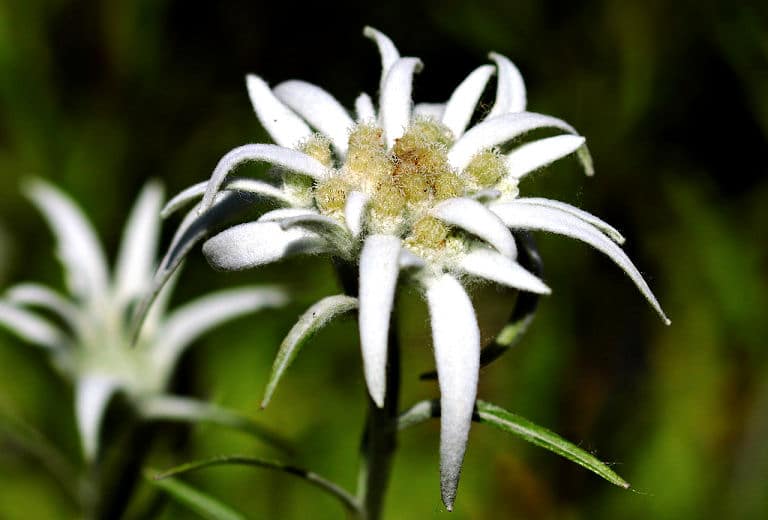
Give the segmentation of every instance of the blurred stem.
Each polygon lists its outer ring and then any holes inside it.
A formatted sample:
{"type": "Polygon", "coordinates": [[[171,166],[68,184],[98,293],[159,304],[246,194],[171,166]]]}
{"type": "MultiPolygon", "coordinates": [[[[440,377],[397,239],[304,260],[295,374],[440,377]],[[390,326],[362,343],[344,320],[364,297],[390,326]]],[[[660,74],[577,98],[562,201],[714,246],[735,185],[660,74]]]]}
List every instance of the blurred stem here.
{"type": "MultiPolygon", "coordinates": [[[[361,506],[361,519],[366,520],[377,520],[381,518],[397,442],[399,398],[400,390],[400,350],[397,313],[393,310],[390,320],[386,372],[386,393],[383,407],[379,408],[366,392],[368,404],[368,414],[361,444],[361,464],[358,477],[358,489],[357,496],[361,506]]],[[[337,263],[336,268],[345,293],[351,296],[358,297],[358,280],[356,271],[352,265],[337,263]]]]}

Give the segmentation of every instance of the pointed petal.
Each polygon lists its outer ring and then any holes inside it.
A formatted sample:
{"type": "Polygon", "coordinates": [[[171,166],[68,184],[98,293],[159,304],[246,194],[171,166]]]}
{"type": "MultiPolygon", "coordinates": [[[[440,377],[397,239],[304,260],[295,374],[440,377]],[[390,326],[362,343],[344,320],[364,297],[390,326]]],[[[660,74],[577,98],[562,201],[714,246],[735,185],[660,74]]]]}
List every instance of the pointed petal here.
{"type": "Polygon", "coordinates": [[[441,426],[440,452],[441,488],[443,502],[448,510],[452,510],[471,424],[477,389],[480,351],[480,335],[472,303],[459,282],[451,276],[446,274],[428,282],[426,295],[429,309],[440,390],[441,426]]]}
{"type": "Polygon", "coordinates": [[[155,264],[155,258],[160,228],[160,211],[162,206],[163,190],[159,183],[150,181],[141,192],[126,223],[116,264],[114,278],[114,289],[116,299],[124,304],[139,296],[151,282],[155,264]]]}
{"type": "Polygon", "coordinates": [[[231,227],[207,240],[203,246],[203,252],[211,266],[218,270],[238,271],[274,262],[292,255],[304,253],[312,254],[326,251],[325,241],[316,234],[299,227],[284,229],[276,222],[250,222],[231,227]]]}
{"type": "Polygon", "coordinates": [[[541,128],[554,128],[562,130],[568,133],[576,134],[575,129],[562,120],[546,115],[526,112],[501,115],[495,118],[486,120],[467,131],[453,146],[448,154],[449,163],[456,168],[462,170],[468,165],[474,155],[482,150],[502,144],[518,137],[530,131],[541,128]]]}
{"type": "Polygon", "coordinates": [[[379,110],[379,115],[388,147],[392,147],[396,139],[402,136],[406,128],[410,124],[412,102],[411,98],[413,75],[421,70],[422,62],[417,58],[401,58],[393,64],[384,82],[380,97],[379,110]]]}
{"type": "Polygon", "coordinates": [[[513,288],[539,294],[551,294],[550,289],[536,276],[528,271],[515,261],[490,249],[476,249],[460,259],[457,267],[465,273],[483,278],[513,288]]]}
{"type": "Polygon", "coordinates": [[[153,362],[164,370],[168,377],[182,352],[194,341],[209,330],[228,320],[266,308],[282,306],[288,301],[285,291],[276,288],[259,287],[257,288],[241,288],[217,292],[197,299],[177,309],[168,316],[158,333],[151,354],[153,362]]]}
{"type": "Polygon", "coordinates": [[[108,270],[104,254],[93,229],[84,215],[71,198],[50,184],[41,180],[34,180],[27,183],[24,188],[27,195],[38,208],[46,219],[56,239],[58,254],[65,270],[68,285],[72,293],[90,304],[95,305],[106,297],[108,270]]]}
{"type": "Polygon", "coordinates": [[[191,250],[202,240],[232,220],[250,206],[250,202],[244,200],[231,191],[217,195],[215,204],[208,210],[200,215],[201,204],[197,204],[184,218],[178,228],[165,255],[159,265],[151,285],[145,297],[137,307],[133,318],[132,333],[134,340],[138,337],[142,325],[158,296],[191,250]]]}
{"type": "Polygon", "coordinates": [[[511,177],[519,179],[529,174],[577,151],[585,143],[585,137],[572,135],[560,135],[523,144],[506,155],[507,168],[511,177]]]}
{"type": "MultiPolygon", "coordinates": [[[[280,188],[265,182],[259,180],[246,178],[233,178],[225,181],[221,187],[222,191],[233,191],[256,195],[274,200],[282,204],[290,205],[295,202],[291,197],[280,188]]],[[[195,184],[185,189],[172,198],[162,209],[161,216],[164,219],[190,203],[202,197],[207,189],[208,181],[205,181],[195,184]]]]}
{"type": "Polygon", "coordinates": [[[413,112],[415,116],[427,117],[439,121],[441,120],[446,107],[446,103],[419,103],[414,106],[413,112]]]}
{"type": "Polygon", "coordinates": [[[256,222],[280,221],[289,218],[300,216],[313,215],[318,215],[317,211],[307,208],[298,208],[291,207],[287,208],[281,208],[269,211],[260,216],[256,222]]]}
{"type": "Polygon", "coordinates": [[[6,291],[6,299],[11,303],[18,306],[28,306],[41,308],[53,312],[65,321],[75,331],[79,326],[79,310],[74,304],[66,299],[57,292],[45,286],[34,283],[22,283],[14,286],[6,291]]]}
{"type": "Polygon", "coordinates": [[[374,41],[378,48],[381,58],[382,70],[380,82],[380,89],[383,90],[384,83],[387,75],[390,69],[393,65],[400,57],[399,51],[389,37],[377,30],[367,25],[363,31],[364,36],[374,41]]]}
{"type": "Polygon", "coordinates": [[[597,228],[617,243],[622,245],[625,241],[623,235],[615,228],[598,217],[571,205],[555,200],[543,198],[518,198],[513,202],[522,204],[526,204],[551,208],[569,213],[572,215],[597,228]]]}
{"type": "Polygon", "coordinates": [[[487,117],[490,118],[509,113],[521,112],[526,109],[526,90],[523,78],[516,66],[506,57],[495,52],[491,52],[488,57],[496,62],[498,70],[498,80],[496,96],[496,100],[494,105],[487,117]]]}
{"type": "Polygon", "coordinates": [[[273,364],[271,372],[261,407],[265,408],[270,401],[279,382],[287,369],[295,359],[301,349],[312,336],[329,322],[337,316],[358,308],[358,302],[357,298],[345,295],[334,295],[322,299],[310,307],[297,321],[281,344],[273,364]]]}
{"type": "Polygon", "coordinates": [[[98,453],[100,432],[101,426],[109,401],[118,389],[118,384],[114,379],[101,375],[88,375],[76,382],[75,410],[78,429],[80,436],[82,451],[87,462],[93,461],[98,453]]]}
{"type": "Polygon", "coordinates": [[[222,157],[216,167],[211,177],[203,199],[203,206],[206,210],[211,206],[216,195],[229,174],[242,163],[254,161],[266,162],[300,174],[303,174],[320,181],[326,177],[328,171],[325,166],[313,158],[303,153],[279,146],[267,144],[250,144],[235,148],[222,157]]]}
{"type": "Polygon", "coordinates": [[[500,219],[480,202],[466,198],[453,198],[441,202],[431,210],[431,214],[444,222],[461,228],[479,237],[498,249],[500,253],[511,258],[516,258],[516,245],[511,233],[500,219]]]}
{"type": "Polygon", "coordinates": [[[389,327],[399,270],[398,260],[401,249],[400,238],[388,235],[371,235],[366,238],[360,258],[359,301],[359,324],[361,345],[366,383],[372,399],[379,407],[383,407],[386,390],[386,367],[389,327]]]}
{"type": "Polygon", "coordinates": [[[346,154],[348,143],[349,132],[354,123],[344,108],[333,96],[323,89],[315,85],[300,80],[290,80],[282,83],[275,87],[274,92],[275,96],[306,120],[310,125],[329,138],[337,151],[342,155],[346,154]]]}
{"type": "Polygon", "coordinates": [[[282,103],[273,93],[265,81],[256,75],[248,74],[246,78],[247,88],[251,102],[258,119],[277,145],[289,148],[294,148],[313,134],[311,129],[301,118],[282,103]]]}
{"type": "Polygon", "coordinates": [[[376,112],[371,97],[366,93],[362,93],[355,99],[355,109],[358,122],[371,121],[376,120],[376,112]]]}
{"type": "Polygon", "coordinates": [[[348,195],[345,207],[345,218],[348,229],[354,238],[358,237],[362,231],[364,221],[365,211],[369,198],[366,194],[358,191],[353,191],[348,195]]]}
{"type": "Polygon", "coordinates": [[[443,124],[450,129],[456,139],[462,136],[474,113],[478,102],[490,78],[494,72],[494,67],[490,65],[484,65],[479,67],[467,76],[454,91],[448,101],[442,119],[443,124]]]}
{"type": "Polygon", "coordinates": [[[0,325],[4,327],[19,337],[28,342],[41,347],[55,351],[63,349],[66,345],[68,341],[62,331],[46,320],[28,311],[7,303],[0,301],[0,325]]]}
{"type": "Polygon", "coordinates": [[[604,235],[599,229],[568,212],[553,208],[511,202],[507,203],[495,204],[490,207],[509,227],[516,229],[540,230],[559,234],[580,240],[594,247],[605,254],[624,270],[666,324],[670,323],[652,292],[640,273],[621,248],[604,235]]]}

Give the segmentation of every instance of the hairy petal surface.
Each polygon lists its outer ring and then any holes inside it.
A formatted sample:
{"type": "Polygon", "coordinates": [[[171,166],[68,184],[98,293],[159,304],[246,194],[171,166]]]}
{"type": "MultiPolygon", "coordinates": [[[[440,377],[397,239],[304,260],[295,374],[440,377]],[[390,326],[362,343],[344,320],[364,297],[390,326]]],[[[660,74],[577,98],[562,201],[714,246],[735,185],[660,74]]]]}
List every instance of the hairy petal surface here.
{"type": "Polygon", "coordinates": [[[237,167],[245,162],[258,161],[266,162],[286,169],[296,173],[303,174],[317,180],[323,180],[327,175],[328,171],[325,166],[315,159],[303,153],[280,146],[268,144],[249,144],[235,148],[222,157],[213,172],[203,198],[202,205],[205,210],[211,207],[218,192],[229,174],[237,167]]]}
{"type": "Polygon", "coordinates": [[[501,115],[484,121],[468,130],[452,147],[448,154],[448,159],[451,165],[459,169],[464,169],[469,163],[474,155],[481,151],[507,142],[533,130],[544,128],[554,128],[573,134],[577,133],[574,128],[567,123],[557,118],[541,114],[526,112],[501,115]]]}
{"type": "Polygon", "coordinates": [[[381,58],[382,72],[380,82],[380,90],[383,90],[385,79],[390,69],[400,57],[400,53],[390,38],[381,32],[367,25],[363,31],[364,36],[374,41],[378,48],[381,58]]]}
{"type": "Polygon", "coordinates": [[[114,281],[114,288],[115,296],[119,302],[124,304],[133,299],[138,298],[151,281],[155,266],[155,257],[160,228],[159,224],[163,195],[163,188],[156,182],[150,182],[144,187],[135,204],[125,226],[115,268],[114,281]]]}
{"type": "Polygon", "coordinates": [[[454,91],[448,101],[442,116],[442,122],[453,134],[456,139],[462,136],[476,108],[478,102],[490,78],[494,72],[494,67],[490,65],[483,65],[476,69],[465,78],[454,91]]]}
{"type": "Polygon", "coordinates": [[[446,107],[445,103],[419,103],[414,106],[413,113],[417,116],[425,117],[440,121],[444,112],[446,107]]]}
{"type": "Polygon", "coordinates": [[[246,78],[246,84],[250,99],[257,117],[262,125],[278,145],[289,148],[294,148],[312,135],[311,129],[301,118],[287,107],[277,98],[264,80],[250,73],[246,78]]]}
{"type": "Polygon", "coordinates": [[[516,179],[520,179],[527,175],[575,152],[585,143],[585,137],[573,135],[559,135],[524,144],[510,152],[506,157],[506,164],[510,176],[516,179]]]}
{"type": "Polygon", "coordinates": [[[330,139],[334,147],[340,154],[345,155],[347,150],[349,130],[355,124],[344,108],[334,97],[322,88],[307,82],[296,80],[291,80],[282,83],[275,87],[274,92],[275,96],[301,116],[312,126],[330,139]]]}
{"type": "Polygon", "coordinates": [[[379,114],[388,147],[392,147],[396,139],[402,136],[411,119],[411,99],[413,75],[421,70],[422,62],[417,58],[399,58],[391,67],[384,82],[381,93],[379,106],[380,110],[379,114]]]}
{"type": "Polygon", "coordinates": [[[362,93],[355,99],[355,110],[358,123],[359,122],[372,121],[376,121],[376,111],[371,97],[366,93],[362,93]]]}
{"type": "Polygon", "coordinates": [[[514,202],[518,204],[526,204],[550,208],[568,213],[597,228],[617,243],[622,244],[626,241],[621,233],[612,226],[594,215],[566,203],[555,200],[543,198],[517,198],[514,202]]]}
{"type": "Polygon", "coordinates": [[[238,271],[278,261],[294,254],[307,253],[319,253],[327,250],[326,242],[316,234],[300,227],[285,229],[277,222],[250,222],[228,228],[206,241],[203,246],[203,252],[210,264],[215,268],[221,270],[238,271]]]}
{"type": "MultiPolygon", "coordinates": [[[[221,191],[232,191],[260,196],[272,199],[282,204],[289,205],[294,203],[294,200],[280,188],[266,182],[254,179],[242,178],[233,178],[225,181],[221,186],[221,191]]],[[[166,218],[188,204],[199,199],[205,194],[209,181],[204,181],[195,184],[183,190],[166,203],[161,212],[161,217],[166,218]]]]}
{"type": "Polygon", "coordinates": [[[487,117],[490,118],[509,113],[521,112],[526,109],[526,87],[522,76],[517,68],[508,58],[495,52],[491,52],[488,57],[496,62],[498,71],[498,79],[496,97],[495,103],[487,117]]]}
{"type": "Polygon", "coordinates": [[[550,207],[537,206],[523,203],[510,202],[491,205],[491,209],[511,228],[552,232],[580,240],[594,247],[605,254],[625,271],[654,309],[666,324],[670,323],[652,292],[640,273],[622,249],[602,233],[599,229],[568,212],[550,207]]]}
{"type": "Polygon", "coordinates": [[[512,259],[489,249],[476,249],[461,258],[458,264],[459,269],[468,274],[476,276],[513,288],[540,294],[551,294],[550,289],[536,276],[528,271],[512,259]]]}
{"type": "Polygon", "coordinates": [[[399,270],[399,257],[401,249],[400,239],[394,236],[373,234],[367,237],[362,250],[360,260],[359,301],[359,321],[361,345],[366,383],[372,399],[379,407],[383,406],[386,389],[386,367],[389,327],[399,270]]]}
{"type": "Polygon", "coordinates": [[[427,282],[427,295],[440,391],[441,428],[440,451],[441,493],[444,504],[449,511],[453,508],[473,413],[477,389],[480,352],[480,335],[472,303],[462,286],[455,278],[446,274],[427,282]]]}
{"type": "Polygon", "coordinates": [[[500,219],[491,211],[481,203],[467,198],[451,198],[440,203],[432,209],[431,214],[444,222],[461,228],[481,238],[493,246],[506,256],[514,258],[517,252],[515,242],[511,233],[500,219]]]}
{"type": "Polygon", "coordinates": [[[344,211],[346,223],[353,237],[357,238],[362,231],[364,222],[365,211],[369,198],[366,194],[358,191],[352,191],[347,198],[344,211]]]}
{"type": "Polygon", "coordinates": [[[33,180],[25,185],[25,193],[36,205],[47,221],[56,239],[59,257],[64,267],[68,284],[73,294],[92,305],[98,305],[106,296],[108,280],[108,269],[103,251],[92,227],[82,212],[68,196],[48,183],[40,180],[33,180]]]}

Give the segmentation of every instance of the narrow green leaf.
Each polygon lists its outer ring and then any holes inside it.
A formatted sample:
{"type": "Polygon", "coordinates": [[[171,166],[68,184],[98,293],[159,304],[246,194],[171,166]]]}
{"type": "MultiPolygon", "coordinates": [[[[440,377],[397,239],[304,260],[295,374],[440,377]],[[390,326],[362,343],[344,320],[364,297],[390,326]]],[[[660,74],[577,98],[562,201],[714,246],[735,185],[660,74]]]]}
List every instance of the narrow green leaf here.
{"type": "Polygon", "coordinates": [[[204,468],[220,465],[242,465],[258,467],[280,471],[297,476],[337,498],[348,511],[358,513],[360,512],[360,507],[354,496],[340,486],[317,474],[308,470],[285,463],[252,457],[236,455],[222,456],[186,463],[157,474],[154,479],[159,481],[204,468]]]}
{"type": "Polygon", "coordinates": [[[280,346],[274,362],[261,407],[265,408],[269,403],[279,382],[287,369],[292,363],[305,343],[320,329],[337,316],[357,308],[358,302],[356,298],[345,295],[334,295],[322,299],[309,308],[292,328],[280,346]]]}
{"type": "Polygon", "coordinates": [[[171,478],[160,480],[147,475],[147,478],[156,486],[167,493],[181,504],[185,505],[188,509],[209,520],[246,520],[245,516],[226,505],[217,499],[179,480],[171,478]]]}
{"type": "Polygon", "coordinates": [[[139,414],[146,419],[175,421],[196,423],[201,422],[206,422],[238,430],[251,435],[266,443],[282,450],[287,453],[293,453],[293,448],[288,441],[277,433],[243,415],[214,404],[192,398],[164,395],[148,396],[138,403],[139,414]]]}
{"type": "Polygon", "coordinates": [[[478,400],[476,406],[477,422],[486,423],[496,427],[506,432],[514,434],[533,444],[547,449],[572,461],[586,468],[612,483],[626,489],[630,489],[630,484],[623,479],[606,465],[594,456],[551,431],[535,424],[528,420],[494,405],[478,400]]]}

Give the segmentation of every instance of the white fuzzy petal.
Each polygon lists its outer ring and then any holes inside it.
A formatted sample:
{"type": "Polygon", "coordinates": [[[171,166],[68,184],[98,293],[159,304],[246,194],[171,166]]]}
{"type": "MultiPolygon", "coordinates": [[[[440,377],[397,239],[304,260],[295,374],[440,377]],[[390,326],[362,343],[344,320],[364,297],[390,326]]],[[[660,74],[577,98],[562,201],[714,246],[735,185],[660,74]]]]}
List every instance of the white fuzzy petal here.
{"type": "Polygon", "coordinates": [[[431,214],[444,222],[461,228],[481,238],[496,248],[501,254],[515,259],[517,251],[513,236],[501,220],[492,212],[482,204],[474,200],[463,198],[453,198],[441,202],[431,210],[431,214]]]}
{"type": "Polygon", "coordinates": [[[287,297],[284,291],[275,288],[260,287],[256,288],[241,288],[217,292],[197,299],[173,311],[164,322],[156,337],[151,354],[153,363],[169,377],[181,353],[195,340],[209,330],[230,319],[265,308],[281,306],[287,302],[287,297]]]}
{"type": "Polygon", "coordinates": [[[462,136],[476,108],[478,102],[490,78],[494,72],[494,67],[490,65],[484,65],[477,68],[465,78],[454,91],[448,101],[442,117],[443,124],[449,128],[456,139],[462,136]]]}
{"type": "MultiPolygon", "coordinates": [[[[223,191],[227,190],[256,195],[275,200],[283,204],[290,205],[294,203],[294,200],[280,188],[262,181],[254,179],[242,178],[229,179],[223,183],[220,189],[223,191]]],[[[208,181],[203,181],[195,184],[183,190],[166,203],[161,212],[161,217],[165,219],[180,209],[200,198],[204,195],[208,185],[208,181]]]]}
{"type": "Polygon", "coordinates": [[[444,504],[451,511],[454,502],[473,414],[477,390],[480,350],[480,334],[471,300],[457,280],[449,275],[443,275],[428,282],[426,295],[429,309],[440,391],[441,425],[440,451],[441,491],[444,504]]]}
{"type": "Polygon", "coordinates": [[[380,82],[380,89],[382,89],[387,75],[391,67],[400,57],[399,51],[394,44],[391,39],[381,32],[367,25],[363,31],[364,36],[374,41],[378,48],[381,58],[382,70],[380,82]]]}
{"type": "Polygon", "coordinates": [[[248,144],[233,149],[220,159],[209,181],[203,200],[202,207],[206,209],[210,208],[216,195],[229,174],[238,166],[246,162],[257,161],[266,162],[300,174],[306,175],[317,180],[322,180],[327,176],[328,172],[327,168],[317,160],[303,153],[279,146],[268,144],[248,144]]]}
{"type": "Polygon", "coordinates": [[[577,151],[585,142],[585,137],[574,135],[559,135],[524,144],[513,150],[506,157],[506,163],[509,174],[512,178],[520,179],[524,176],[548,165],[577,151]]]}
{"type": "Polygon", "coordinates": [[[355,99],[355,109],[358,122],[371,121],[376,120],[376,111],[371,98],[367,93],[362,93],[355,99]]]}
{"type": "Polygon", "coordinates": [[[118,384],[113,378],[101,375],[89,375],[77,381],[75,391],[75,408],[77,424],[80,436],[82,450],[86,461],[93,461],[98,453],[100,432],[101,426],[109,401],[118,388],[118,384]]]}
{"type": "Polygon", "coordinates": [[[400,254],[399,261],[399,265],[401,269],[415,269],[422,268],[426,266],[426,262],[422,258],[418,256],[406,249],[402,249],[400,254]]]}
{"type": "Polygon", "coordinates": [[[526,90],[523,78],[516,66],[506,57],[497,53],[491,52],[488,56],[496,62],[498,70],[498,82],[495,103],[487,117],[490,118],[509,113],[521,112],[526,109],[526,90]]]}
{"type": "Polygon", "coordinates": [[[550,199],[542,198],[516,198],[516,203],[547,207],[555,209],[569,213],[574,216],[597,228],[619,244],[623,244],[626,240],[619,231],[609,224],[594,215],[566,203],[550,199]]]}
{"type": "Polygon", "coordinates": [[[0,301],[0,325],[12,332],[19,337],[35,345],[52,350],[60,350],[66,346],[66,337],[60,330],[51,323],[44,319],[39,317],[33,313],[10,304],[0,301]]]}
{"type": "Polygon", "coordinates": [[[349,230],[353,237],[357,238],[362,231],[365,215],[365,211],[369,198],[366,194],[358,191],[352,191],[348,196],[346,201],[344,210],[346,223],[349,230]]]}
{"type": "Polygon", "coordinates": [[[79,309],[71,302],[55,291],[45,286],[34,283],[22,283],[14,286],[6,292],[6,299],[11,303],[19,306],[38,307],[53,312],[65,321],[73,330],[77,330],[79,323],[79,309]]]}
{"type": "Polygon", "coordinates": [[[256,75],[248,74],[246,78],[247,88],[252,105],[260,122],[270,135],[276,144],[285,147],[294,148],[313,134],[311,129],[299,116],[283,104],[273,93],[265,81],[256,75]]]}
{"type": "Polygon", "coordinates": [[[299,227],[284,229],[276,222],[251,222],[232,227],[212,237],[203,244],[203,252],[210,264],[216,269],[234,271],[242,270],[274,262],[295,254],[320,252],[325,250],[325,242],[317,235],[299,227]]]}
{"type": "Polygon", "coordinates": [[[490,207],[509,227],[517,229],[538,230],[556,233],[583,241],[599,250],[605,254],[624,270],[666,324],[670,323],[652,292],[640,273],[621,248],[604,235],[599,229],[568,212],[553,208],[526,204],[519,204],[514,202],[495,204],[490,207]]]}
{"type": "Polygon", "coordinates": [[[94,306],[105,300],[107,290],[108,270],[104,254],[94,231],[87,219],[72,199],[53,186],[41,180],[35,180],[26,184],[25,189],[26,193],[45,217],[56,239],[59,257],[64,267],[69,288],[73,294],[94,306]]]}
{"type": "Polygon", "coordinates": [[[388,147],[392,147],[396,139],[402,136],[406,128],[410,124],[412,102],[411,98],[413,75],[421,70],[422,62],[417,58],[399,58],[393,65],[388,73],[381,91],[379,107],[380,111],[379,115],[388,147]]]}
{"type": "Polygon", "coordinates": [[[530,131],[541,128],[556,128],[576,135],[575,129],[562,120],[546,115],[526,112],[501,115],[495,118],[486,120],[468,130],[453,146],[447,155],[451,165],[460,170],[465,168],[469,163],[474,155],[482,150],[496,146],[520,136],[530,131]]]}
{"type": "Polygon", "coordinates": [[[156,251],[160,228],[160,213],[163,197],[163,190],[159,183],[151,182],[144,187],[135,204],[123,231],[123,236],[115,267],[114,282],[114,292],[118,302],[125,304],[141,295],[151,282],[154,272],[156,251]]]}
{"type": "Polygon", "coordinates": [[[383,407],[386,388],[386,366],[389,326],[399,270],[398,260],[401,248],[400,238],[388,235],[371,235],[366,238],[360,258],[359,299],[359,324],[361,345],[366,383],[372,399],[379,407],[383,407]]]}
{"type": "Polygon", "coordinates": [[[258,218],[257,222],[279,221],[284,219],[308,215],[316,215],[317,211],[306,208],[280,208],[265,213],[258,218]]]}
{"type": "Polygon", "coordinates": [[[281,83],[274,88],[274,95],[301,116],[313,127],[330,139],[334,147],[341,155],[346,155],[349,131],[354,123],[344,108],[333,96],[323,89],[315,85],[300,80],[292,80],[281,83]]]}
{"type": "Polygon", "coordinates": [[[490,249],[476,249],[460,259],[458,263],[458,268],[465,273],[476,276],[513,288],[540,294],[551,294],[550,289],[536,276],[528,271],[515,261],[490,249]]]}
{"type": "Polygon", "coordinates": [[[414,106],[413,112],[417,116],[432,118],[437,121],[441,120],[446,107],[446,103],[419,103],[414,106]]]}

